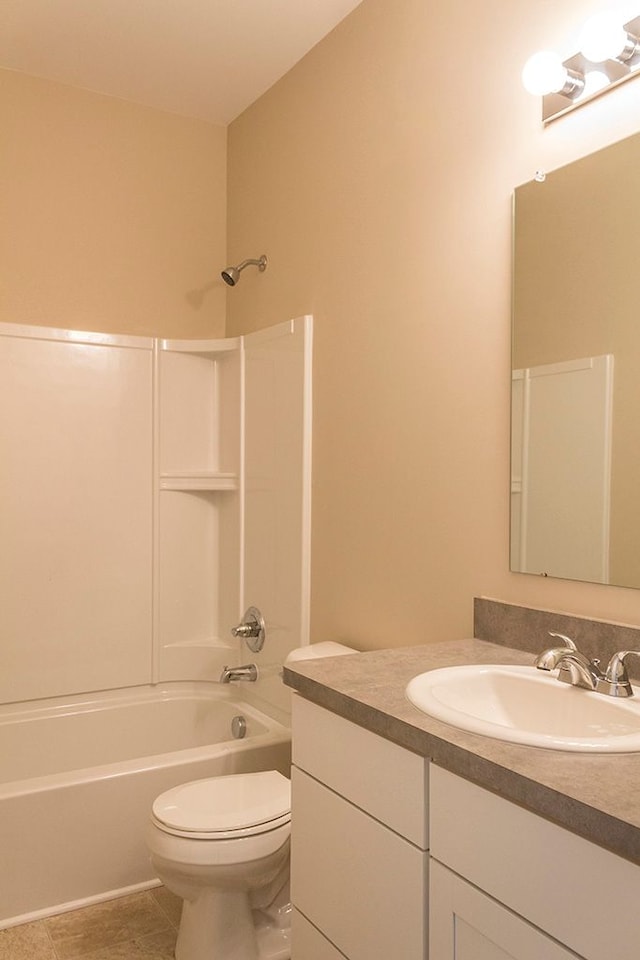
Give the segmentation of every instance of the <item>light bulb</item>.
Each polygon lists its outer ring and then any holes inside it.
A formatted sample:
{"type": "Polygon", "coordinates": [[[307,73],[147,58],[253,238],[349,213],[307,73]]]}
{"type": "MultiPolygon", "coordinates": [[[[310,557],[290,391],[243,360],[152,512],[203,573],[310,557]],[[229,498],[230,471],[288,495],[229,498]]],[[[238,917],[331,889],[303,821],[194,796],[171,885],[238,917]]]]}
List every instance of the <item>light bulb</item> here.
{"type": "Polygon", "coordinates": [[[623,25],[611,13],[604,13],[590,18],[583,28],[580,39],[580,46],[581,52],[586,59],[594,63],[598,63],[617,58],[624,52],[628,42],[628,35],[623,25]]]}
{"type": "Polygon", "coordinates": [[[565,87],[568,77],[566,69],[558,55],[549,51],[540,51],[529,58],[522,71],[522,81],[525,88],[529,93],[540,96],[555,92],[560,92],[565,87]]]}
{"type": "Polygon", "coordinates": [[[596,70],[589,70],[585,75],[585,80],[584,87],[581,93],[581,97],[587,98],[604,89],[609,85],[610,81],[609,77],[604,72],[596,70]]]}

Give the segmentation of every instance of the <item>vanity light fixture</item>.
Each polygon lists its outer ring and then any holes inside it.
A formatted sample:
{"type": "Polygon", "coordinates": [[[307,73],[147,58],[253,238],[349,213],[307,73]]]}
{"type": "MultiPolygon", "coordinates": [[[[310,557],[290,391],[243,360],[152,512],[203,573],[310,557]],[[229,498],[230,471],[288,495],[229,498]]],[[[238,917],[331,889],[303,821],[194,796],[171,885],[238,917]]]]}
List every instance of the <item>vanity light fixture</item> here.
{"type": "Polygon", "coordinates": [[[622,23],[611,13],[596,15],[586,23],[580,37],[581,51],[563,62],[557,54],[545,51],[534,54],[526,63],[522,73],[523,84],[529,92],[542,97],[543,123],[547,123],[640,73],[640,16],[626,23],[622,23]]]}
{"type": "Polygon", "coordinates": [[[580,38],[580,51],[587,60],[594,63],[599,63],[609,60],[616,60],[628,64],[638,55],[639,47],[639,40],[632,26],[636,21],[624,25],[610,13],[593,16],[584,26],[580,38]]]}
{"type": "Polygon", "coordinates": [[[574,70],[570,69],[563,63],[558,55],[550,51],[540,51],[532,56],[526,63],[522,73],[522,78],[525,89],[532,94],[543,96],[554,93],[573,99],[581,93],[585,84],[585,79],[583,75],[574,70]]]}

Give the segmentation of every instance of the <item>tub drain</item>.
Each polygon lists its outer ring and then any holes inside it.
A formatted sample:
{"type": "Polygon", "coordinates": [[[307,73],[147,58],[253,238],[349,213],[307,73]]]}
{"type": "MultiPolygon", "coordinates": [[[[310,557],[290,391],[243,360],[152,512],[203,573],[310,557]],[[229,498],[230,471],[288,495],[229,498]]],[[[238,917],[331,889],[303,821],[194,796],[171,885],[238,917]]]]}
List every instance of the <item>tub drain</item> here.
{"type": "Polygon", "coordinates": [[[236,715],[231,722],[231,731],[234,739],[243,739],[246,735],[247,729],[247,725],[245,717],[241,715],[236,715]]]}

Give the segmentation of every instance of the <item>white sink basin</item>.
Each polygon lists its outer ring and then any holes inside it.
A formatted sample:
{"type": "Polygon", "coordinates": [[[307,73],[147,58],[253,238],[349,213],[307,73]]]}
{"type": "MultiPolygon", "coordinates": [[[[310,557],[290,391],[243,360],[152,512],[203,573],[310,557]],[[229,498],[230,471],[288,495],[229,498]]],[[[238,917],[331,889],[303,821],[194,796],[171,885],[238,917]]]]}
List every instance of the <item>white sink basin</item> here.
{"type": "Polygon", "coordinates": [[[634,698],[619,699],[575,687],[558,681],[555,676],[528,666],[467,665],[433,670],[415,677],[407,685],[406,696],[423,713],[467,731],[511,742],[559,750],[603,753],[640,751],[640,688],[634,687],[634,698]]]}

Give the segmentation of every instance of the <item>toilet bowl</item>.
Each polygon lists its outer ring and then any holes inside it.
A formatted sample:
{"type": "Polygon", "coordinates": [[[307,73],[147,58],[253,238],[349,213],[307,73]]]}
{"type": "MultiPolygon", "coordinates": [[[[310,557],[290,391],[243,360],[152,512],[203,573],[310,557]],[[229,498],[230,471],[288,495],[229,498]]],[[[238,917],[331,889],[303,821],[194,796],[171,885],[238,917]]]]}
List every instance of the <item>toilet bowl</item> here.
{"type": "Polygon", "coordinates": [[[176,946],[176,960],[288,960],[290,955],[289,854],[290,824],[290,782],[276,770],[204,779],[184,784],[163,793],[154,802],[146,840],[157,875],[169,889],[185,901],[176,946]]]}
{"type": "MultiPolygon", "coordinates": [[[[177,960],[290,960],[289,858],[291,808],[290,781],[275,770],[206,779],[187,783],[161,794],[154,802],[146,839],[156,873],[167,887],[184,901],[175,955],[177,960]]],[[[285,662],[354,654],[354,650],[336,642],[328,641],[297,648],[289,653],[285,662]]]]}

